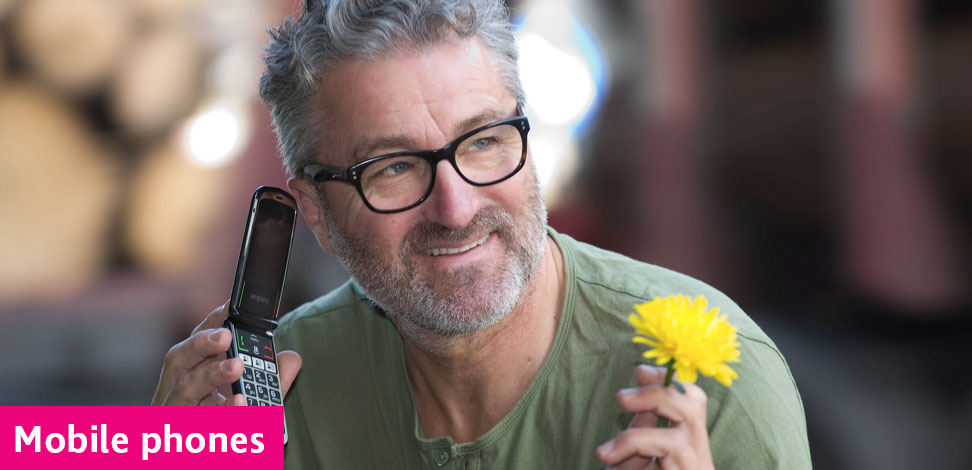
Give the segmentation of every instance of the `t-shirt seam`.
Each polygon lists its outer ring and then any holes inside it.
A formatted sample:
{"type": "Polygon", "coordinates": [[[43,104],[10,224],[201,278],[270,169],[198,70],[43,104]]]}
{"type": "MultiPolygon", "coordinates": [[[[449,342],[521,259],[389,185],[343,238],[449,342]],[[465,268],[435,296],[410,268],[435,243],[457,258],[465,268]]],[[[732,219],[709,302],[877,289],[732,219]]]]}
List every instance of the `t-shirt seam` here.
{"type": "MultiPolygon", "coordinates": [[[[739,337],[744,338],[750,342],[759,344],[764,346],[773,352],[775,356],[781,363],[786,364],[786,361],[780,350],[772,343],[759,338],[755,338],[743,333],[737,333],[739,337]]],[[[795,379],[787,366],[786,368],[787,374],[794,389],[794,390],[798,390],[795,379]]],[[[803,409],[802,398],[800,401],[801,411],[805,411],[803,409]]]]}
{"type": "MultiPolygon", "coordinates": [[[[771,350],[782,364],[786,365],[787,363],[779,348],[769,342],[740,333],[739,336],[746,339],[750,342],[760,344],[771,350]]],[[[796,395],[801,414],[805,417],[806,415],[805,408],[802,401],[796,381],[788,365],[785,369],[791,385],[796,395]]]]}
{"type": "Polygon", "coordinates": [[[605,289],[615,293],[620,294],[639,299],[646,300],[650,300],[645,296],[637,294],[624,290],[620,290],[616,288],[603,284],[599,282],[589,280],[578,277],[577,279],[579,282],[583,282],[588,285],[597,287],[605,289]]]}

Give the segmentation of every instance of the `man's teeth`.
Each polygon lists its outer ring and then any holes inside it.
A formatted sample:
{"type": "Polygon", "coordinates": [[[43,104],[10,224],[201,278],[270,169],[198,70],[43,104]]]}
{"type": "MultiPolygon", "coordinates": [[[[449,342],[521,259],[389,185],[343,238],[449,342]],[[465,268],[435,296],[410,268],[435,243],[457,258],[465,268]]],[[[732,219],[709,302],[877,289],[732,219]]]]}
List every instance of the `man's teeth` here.
{"type": "Polygon", "coordinates": [[[481,245],[485,243],[489,235],[488,234],[481,239],[462,247],[456,248],[433,248],[424,252],[429,255],[436,256],[450,254],[455,254],[464,252],[481,245]]]}

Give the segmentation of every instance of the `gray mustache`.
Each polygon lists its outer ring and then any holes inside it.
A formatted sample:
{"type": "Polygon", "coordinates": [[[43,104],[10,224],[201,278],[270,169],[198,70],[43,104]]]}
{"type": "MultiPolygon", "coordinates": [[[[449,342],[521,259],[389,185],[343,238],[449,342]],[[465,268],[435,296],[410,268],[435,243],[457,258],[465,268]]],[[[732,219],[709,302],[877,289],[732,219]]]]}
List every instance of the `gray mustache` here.
{"type": "Polygon", "coordinates": [[[424,222],[412,228],[406,236],[402,248],[403,254],[417,253],[444,243],[456,243],[469,240],[471,237],[494,231],[505,231],[512,227],[513,221],[512,216],[505,210],[496,207],[482,208],[476,213],[468,225],[460,229],[452,229],[433,222],[424,222]]]}

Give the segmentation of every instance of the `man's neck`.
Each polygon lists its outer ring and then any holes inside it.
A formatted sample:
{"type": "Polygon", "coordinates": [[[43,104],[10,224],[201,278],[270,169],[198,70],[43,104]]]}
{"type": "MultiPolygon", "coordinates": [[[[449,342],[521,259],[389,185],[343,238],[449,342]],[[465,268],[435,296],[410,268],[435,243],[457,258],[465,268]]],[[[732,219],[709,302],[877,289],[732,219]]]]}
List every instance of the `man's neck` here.
{"type": "Polygon", "coordinates": [[[493,428],[515,405],[532,381],[550,350],[557,330],[564,289],[564,268],[561,253],[554,241],[547,236],[543,256],[516,307],[495,325],[442,345],[434,351],[423,350],[406,339],[405,356],[417,412],[427,437],[450,436],[455,442],[471,442],[493,428]]]}

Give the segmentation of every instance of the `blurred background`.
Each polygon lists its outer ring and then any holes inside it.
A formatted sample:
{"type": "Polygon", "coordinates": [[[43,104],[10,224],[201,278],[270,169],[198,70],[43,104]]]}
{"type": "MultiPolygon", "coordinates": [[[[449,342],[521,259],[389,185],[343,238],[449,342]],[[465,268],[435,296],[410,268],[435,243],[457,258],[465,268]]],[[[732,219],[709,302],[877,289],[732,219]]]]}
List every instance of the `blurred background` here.
{"type": "MultiPolygon", "coordinates": [[[[972,358],[972,252],[972,2],[953,0],[837,0],[816,2],[664,0],[509,0],[516,22],[531,124],[531,147],[546,190],[551,226],[582,240],[693,275],[728,293],[774,338],[789,361],[803,396],[815,465],[820,468],[972,468],[972,376],[960,368],[972,358]]],[[[146,404],[151,398],[165,351],[229,296],[250,194],[256,186],[286,184],[266,109],[255,97],[267,27],[301,8],[296,0],[0,0],[0,343],[10,354],[0,365],[0,405],[146,404]]],[[[341,284],[347,278],[337,262],[322,253],[301,221],[295,239],[284,309],[292,308],[341,284]]]]}

